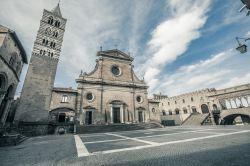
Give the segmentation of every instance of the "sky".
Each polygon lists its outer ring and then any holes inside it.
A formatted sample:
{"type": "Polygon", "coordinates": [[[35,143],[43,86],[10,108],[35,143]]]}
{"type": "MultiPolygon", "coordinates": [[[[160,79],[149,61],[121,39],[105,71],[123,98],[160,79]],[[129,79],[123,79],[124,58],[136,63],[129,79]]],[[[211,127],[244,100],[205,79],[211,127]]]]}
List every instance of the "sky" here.
{"type": "MultiPolygon", "coordinates": [[[[88,73],[94,69],[97,57],[96,54],[100,49],[100,45],[105,50],[114,49],[116,48],[134,57],[135,72],[140,79],[144,79],[149,87],[148,91],[150,95],[157,93],[161,93],[170,96],[186,93],[207,88],[214,88],[219,89],[249,83],[250,77],[250,52],[242,54],[236,51],[237,43],[234,37],[250,37],[250,16],[246,16],[246,10],[239,14],[239,9],[243,6],[240,0],[227,0],[227,1],[215,0],[134,0],[61,0],[60,6],[63,17],[67,19],[66,29],[63,42],[61,55],[56,75],[55,86],[76,88],[75,80],[79,75],[81,70],[88,73]]],[[[24,47],[30,60],[30,57],[42,15],[43,9],[52,10],[57,4],[59,0],[0,0],[0,24],[8,27],[16,32],[24,47]]],[[[18,88],[16,94],[20,94],[23,83],[27,70],[28,65],[26,65],[23,70],[18,88]]]]}

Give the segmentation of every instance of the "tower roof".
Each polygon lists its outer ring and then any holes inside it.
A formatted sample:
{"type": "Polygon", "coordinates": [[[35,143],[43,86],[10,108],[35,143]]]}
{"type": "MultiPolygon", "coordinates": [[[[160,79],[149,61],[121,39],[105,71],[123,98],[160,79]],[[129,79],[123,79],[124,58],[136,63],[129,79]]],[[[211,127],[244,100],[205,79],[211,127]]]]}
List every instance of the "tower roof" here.
{"type": "Polygon", "coordinates": [[[56,7],[52,9],[52,11],[51,12],[60,17],[62,17],[60,9],[59,2],[56,7]]]}

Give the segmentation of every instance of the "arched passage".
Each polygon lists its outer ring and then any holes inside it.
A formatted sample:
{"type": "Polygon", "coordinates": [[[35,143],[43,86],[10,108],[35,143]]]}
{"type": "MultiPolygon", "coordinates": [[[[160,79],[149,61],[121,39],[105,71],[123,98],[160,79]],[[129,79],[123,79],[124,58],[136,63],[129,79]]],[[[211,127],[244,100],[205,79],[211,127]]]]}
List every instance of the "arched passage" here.
{"type": "Polygon", "coordinates": [[[58,108],[54,109],[49,113],[50,115],[50,121],[57,123],[72,123],[74,122],[75,114],[75,110],[74,110],[70,108],[62,107],[63,108],[58,108]]]}
{"type": "Polygon", "coordinates": [[[209,113],[209,110],[207,105],[205,104],[203,104],[202,103],[201,108],[203,114],[208,113],[209,113]]]}
{"type": "Polygon", "coordinates": [[[232,114],[230,115],[229,115],[225,117],[221,120],[221,124],[226,125],[235,125],[241,123],[246,123],[250,124],[250,119],[249,115],[241,114],[232,114]]]}
{"type": "Polygon", "coordinates": [[[2,100],[0,106],[0,120],[2,119],[4,115],[7,110],[11,100],[13,99],[14,94],[14,90],[13,85],[10,85],[7,90],[5,94],[2,96],[2,100]]]}

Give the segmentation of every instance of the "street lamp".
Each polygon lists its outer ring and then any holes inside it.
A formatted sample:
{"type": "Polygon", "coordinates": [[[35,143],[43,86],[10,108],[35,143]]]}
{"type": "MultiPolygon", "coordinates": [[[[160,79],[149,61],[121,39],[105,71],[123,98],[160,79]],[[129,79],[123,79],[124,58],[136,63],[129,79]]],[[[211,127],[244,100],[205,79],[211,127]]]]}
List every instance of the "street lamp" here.
{"type": "Polygon", "coordinates": [[[243,54],[247,52],[247,45],[245,44],[240,43],[239,39],[240,40],[241,39],[245,41],[246,42],[248,40],[250,40],[250,38],[242,38],[236,37],[236,41],[237,41],[239,46],[236,48],[236,50],[243,54]]]}
{"type": "Polygon", "coordinates": [[[246,7],[248,10],[248,11],[246,15],[248,16],[250,13],[250,0],[241,0],[244,5],[243,6],[239,11],[240,12],[242,12],[246,7]]]}

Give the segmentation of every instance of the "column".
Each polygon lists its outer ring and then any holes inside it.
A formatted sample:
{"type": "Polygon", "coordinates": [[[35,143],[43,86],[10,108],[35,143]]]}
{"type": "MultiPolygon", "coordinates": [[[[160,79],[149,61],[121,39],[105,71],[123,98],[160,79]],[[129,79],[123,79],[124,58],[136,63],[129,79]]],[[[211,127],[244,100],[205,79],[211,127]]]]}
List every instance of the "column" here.
{"type": "Polygon", "coordinates": [[[121,105],[120,108],[121,119],[121,123],[124,123],[124,112],[123,105],[121,105]]]}
{"type": "Polygon", "coordinates": [[[110,108],[110,122],[113,123],[113,105],[111,103],[110,108]]]}

